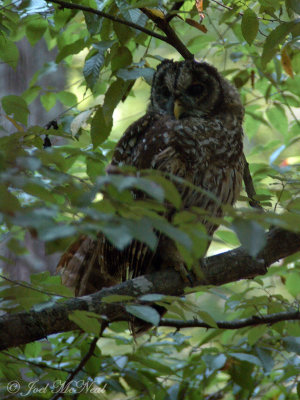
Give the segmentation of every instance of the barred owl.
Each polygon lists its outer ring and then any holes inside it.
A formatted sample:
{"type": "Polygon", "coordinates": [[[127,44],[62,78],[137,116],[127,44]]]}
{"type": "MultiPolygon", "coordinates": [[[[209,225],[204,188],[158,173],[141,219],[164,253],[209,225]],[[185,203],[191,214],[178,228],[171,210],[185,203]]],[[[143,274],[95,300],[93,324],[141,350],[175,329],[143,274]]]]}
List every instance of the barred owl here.
{"type": "MultiPolygon", "coordinates": [[[[207,211],[210,216],[222,217],[222,204],[234,204],[241,190],[243,171],[243,149],[242,140],[243,136],[242,123],[244,111],[237,91],[229,82],[222,77],[214,67],[204,62],[200,63],[192,60],[177,62],[165,60],[158,67],[153,79],[150,101],[146,114],[127,129],[115,148],[111,163],[107,169],[107,173],[114,173],[114,169],[124,165],[133,166],[139,169],[155,169],[180,177],[205,190],[201,192],[187,186],[176,185],[182,197],[182,210],[188,210],[192,207],[200,207],[207,211]],[[213,196],[204,195],[206,191],[210,192],[213,196]]],[[[88,237],[82,237],[72,245],[60,260],[58,268],[66,285],[74,288],[77,296],[92,293],[104,287],[111,286],[125,280],[128,276],[132,278],[167,267],[178,268],[182,261],[174,242],[161,234],[156,250],[152,251],[143,243],[136,240],[120,252],[100,233],[96,241],[88,237]]],[[[218,226],[203,217],[202,222],[211,237],[218,226]]],[[[173,211],[169,204],[167,219],[172,220],[173,211]]]]}

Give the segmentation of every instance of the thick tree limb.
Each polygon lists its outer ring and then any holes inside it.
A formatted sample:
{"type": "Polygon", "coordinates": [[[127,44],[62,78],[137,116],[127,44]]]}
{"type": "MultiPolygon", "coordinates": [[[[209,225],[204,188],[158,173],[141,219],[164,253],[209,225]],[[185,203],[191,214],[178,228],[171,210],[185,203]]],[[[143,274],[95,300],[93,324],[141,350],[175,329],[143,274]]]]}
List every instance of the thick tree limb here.
{"type": "MultiPolygon", "coordinates": [[[[136,297],[152,293],[160,293],[168,295],[182,295],[187,284],[183,282],[179,273],[171,269],[130,280],[110,288],[106,288],[92,295],[69,299],[64,302],[58,302],[53,306],[46,307],[38,311],[23,312],[15,314],[6,315],[0,318],[0,350],[27,343],[44,338],[51,334],[73,330],[79,328],[67,317],[73,310],[82,310],[91,311],[98,314],[106,321],[130,320],[130,316],[122,303],[105,303],[104,298],[110,295],[128,295],[136,297]]],[[[255,260],[246,253],[244,249],[240,247],[234,250],[206,258],[202,261],[201,270],[201,275],[194,285],[218,285],[243,279],[248,279],[265,273],[268,266],[277,261],[300,250],[300,234],[286,231],[275,227],[268,234],[266,245],[255,260]]]]}

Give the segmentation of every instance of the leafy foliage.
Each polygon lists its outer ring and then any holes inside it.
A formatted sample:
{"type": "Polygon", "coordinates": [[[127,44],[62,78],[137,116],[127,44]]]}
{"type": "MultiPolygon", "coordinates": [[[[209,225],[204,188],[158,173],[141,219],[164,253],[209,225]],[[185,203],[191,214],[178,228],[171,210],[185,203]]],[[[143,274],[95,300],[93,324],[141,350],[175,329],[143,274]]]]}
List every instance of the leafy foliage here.
{"type": "MultiPolygon", "coordinates": [[[[70,7],[61,7],[53,2],[11,2],[5,0],[0,10],[0,59],[15,70],[19,62],[18,42],[24,38],[33,46],[40,40],[45,40],[49,49],[57,48],[56,60],[33,73],[29,86],[21,96],[9,95],[1,97],[3,115],[13,129],[0,135],[0,204],[1,236],[13,254],[26,254],[24,235],[26,231],[45,242],[47,252],[63,251],[76,236],[86,234],[94,236],[101,230],[120,250],[137,237],[154,249],[157,241],[155,231],[159,230],[175,240],[188,265],[203,255],[207,239],[196,218],[203,210],[184,211],[180,209],[180,197],[174,184],[156,172],[144,171],[138,176],[133,169],[125,169],[122,176],[104,176],[116,138],[130,121],[118,117],[131,115],[131,121],[141,115],[145,108],[144,93],[148,92],[155,66],[162,57],[180,59],[179,55],[171,45],[149,35],[155,26],[138,7],[146,7],[161,20],[177,3],[171,0],[85,1],[70,3],[70,7]],[[47,112],[59,101],[68,109],[58,118],[59,130],[42,128],[48,121],[36,126],[27,125],[32,103],[37,97],[47,112]],[[69,83],[63,91],[39,85],[44,73],[55,73],[55,64],[64,64],[69,83]],[[172,203],[178,211],[171,224],[163,218],[164,200],[172,203]],[[134,201],[131,194],[132,187],[144,191],[149,200],[134,201]],[[43,142],[46,133],[61,144],[43,150],[43,142]],[[107,13],[111,19],[79,9],[82,5],[107,13]]],[[[207,331],[200,328],[181,331],[159,327],[156,336],[143,336],[136,345],[123,322],[114,322],[99,340],[95,349],[63,395],[70,399],[76,392],[79,399],[107,398],[184,399],[214,398],[239,399],[297,399],[300,394],[299,375],[300,325],[292,322],[279,322],[271,326],[246,327],[239,330],[219,330],[215,321],[241,319],[257,314],[278,313],[299,307],[300,261],[298,253],[270,269],[265,277],[246,282],[225,285],[221,288],[203,288],[185,299],[154,296],[140,306],[131,299],[109,299],[116,302],[125,301],[128,312],[156,325],[158,314],[150,305],[155,302],[168,308],[168,317],[185,320],[197,317],[213,327],[207,331]],[[82,391],[78,381],[90,386],[82,391]]],[[[266,229],[274,225],[299,233],[300,219],[299,123],[298,119],[300,103],[299,3],[294,0],[278,1],[204,1],[204,22],[199,15],[199,2],[186,0],[169,23],[190,52],[211,62],[239,88],[246,110],[245,123],[245,148],[259,199],[265,210],[264,214],[249,208],[244,195],[235,209],[228,208],[226,217],[214,240],[214,250],[231,248],[241,244],[255,257],[264,244],[266,229]]],[[[99,316],[77,311],[69,316],[84,332],[53,335],[45,340],[0,353],[2,397],[7,398],[7,382],[18,380],[21,386],[14,398],[52,398],[89,351],[92,337],[100,332],[99,316]],[[38,381],[31,387],[28,383],[38,381]]],[[[18,284],[4,279],[0,282],[1,308],[5,313],[48,306],[73,294],[47,273],[32,275],[31,283],[18,284]]]]}

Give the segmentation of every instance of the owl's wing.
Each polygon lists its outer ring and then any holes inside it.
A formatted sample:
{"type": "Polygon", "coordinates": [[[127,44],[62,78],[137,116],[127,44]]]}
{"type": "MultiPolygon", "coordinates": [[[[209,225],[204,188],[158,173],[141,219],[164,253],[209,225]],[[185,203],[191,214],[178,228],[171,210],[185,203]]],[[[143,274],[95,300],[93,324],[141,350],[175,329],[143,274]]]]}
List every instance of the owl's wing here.
{"type": "MultiPolygon", "coordinates": [[[[137,169],[153,168],[184,179],[201,190],[197,190],[190,185],[174,182],[181,196],[182,202],[181,209],[187,209],[194,207],[200,207],[213,217],[222,217],[222,204],[234,204],[241,190],[243,170],[242,128],[240,124],[226,128],[225,124],[216,119],[189,118],[179,121],[165,117],[157,121],[148,130],[143,141],[139,143],[138,157],[136,164],[137,169]]],[[[218,226],[210,223],[204,217],[200,222],[204,223],[208,234],[212,235],[218,226]]],[[[172,215],[172,208],[167,214],[172,215]]]]}
{"type": "MultiPolygon", "coordinates": [[[[83,235],[70,245],[59,261],[56,270],[62,277],[62,283],[68,287],[74,290],[76,296],[92,293],[104,287],[112,286],[124,280],[137,275],[132,271],[139,271],[145,263],[145,257],[150,261],[152,256],[150,250],[140,242],[134,241],[127,249],[120,251],[110,244],[103,234],[99,233],[97,241],[83,235]]],[[[128,127],[115,149],[112,160],[111,165],[115,166],[130,165],[134,165],[134,160],[136,157],[138,143],[142,140],[144,134],[158,117],[148,113],[128,127]]]]}

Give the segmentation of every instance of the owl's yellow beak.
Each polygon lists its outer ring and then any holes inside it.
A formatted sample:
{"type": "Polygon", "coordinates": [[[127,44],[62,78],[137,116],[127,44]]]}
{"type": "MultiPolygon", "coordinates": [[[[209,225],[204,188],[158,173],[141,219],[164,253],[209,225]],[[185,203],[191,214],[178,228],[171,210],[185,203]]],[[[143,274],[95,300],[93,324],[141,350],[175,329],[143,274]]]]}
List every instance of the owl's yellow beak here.
{"type": "Polygon", "coordinates": [[[179,119],[184,110],[179,100],[177,98],[174,103],[174,110],[173,110],[175,118],[178,119],[179,119]]]}

